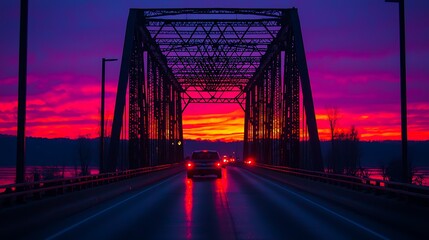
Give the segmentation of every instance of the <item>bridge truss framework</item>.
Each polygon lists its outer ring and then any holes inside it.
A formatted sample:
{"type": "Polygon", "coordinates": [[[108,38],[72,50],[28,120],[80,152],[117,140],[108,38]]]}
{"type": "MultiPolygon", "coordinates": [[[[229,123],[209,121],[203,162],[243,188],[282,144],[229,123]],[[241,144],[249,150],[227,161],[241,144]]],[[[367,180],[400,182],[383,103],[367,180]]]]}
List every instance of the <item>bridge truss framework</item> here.
{"type": "Polygon", "coordinates": [[[128,168],[135,168],[183,161],[183,136],[182,113],[189,103],[237,103],[245,110],[244,149],[244,157],[253,157],[258,161],[270,164],[297,167],[305,167],[319,170],[323,169],[322,159],[312,96],[301,31],[297,9],[131,9],[128,18],[110,142],[106,171],[113,171],[117,170],[121,128],[124,123],[123,119],[128,91],[128,168]],[[304,166],[300,157],[300,85],[302,94],[310,145],[311,166],[304,166]]]}

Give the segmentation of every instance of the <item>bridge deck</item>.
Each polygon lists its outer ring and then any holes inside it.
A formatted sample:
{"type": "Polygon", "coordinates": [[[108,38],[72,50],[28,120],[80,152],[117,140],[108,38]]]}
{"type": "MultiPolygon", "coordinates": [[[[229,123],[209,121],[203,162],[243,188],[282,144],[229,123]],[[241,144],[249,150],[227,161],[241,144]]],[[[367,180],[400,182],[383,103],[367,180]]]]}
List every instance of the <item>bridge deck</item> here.
{"type": "Polygon", "coordinates": [[[262,174],[256,174],[245,169],[230,166],[223,170],[223,179],[205,177],[188,180],[183,172],[144,188],[130,192],[64,219],[48,223],[42,228],[25,231],[26,237],[30,238],[105,239],[133,238],[156,239],[313,239],[361,239],[398,238],[402,239],[420,236],[429,236],[428,230],[424,227],[429,208],[410,206],[406,202],[354,191],[331,185],[293,177],[285,177],[282,183],[265,178],[262,174]]]}

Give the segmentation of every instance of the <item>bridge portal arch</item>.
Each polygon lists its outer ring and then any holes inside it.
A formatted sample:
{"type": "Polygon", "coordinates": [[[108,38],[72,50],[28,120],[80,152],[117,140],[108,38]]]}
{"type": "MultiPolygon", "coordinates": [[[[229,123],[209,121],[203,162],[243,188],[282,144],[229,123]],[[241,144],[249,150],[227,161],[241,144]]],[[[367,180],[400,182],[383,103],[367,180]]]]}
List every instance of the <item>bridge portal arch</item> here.
{"type": "Polygon", "coordinates": [[[107,163],[103,168],[107,171],[117,170],[121,130],[124,124],[128,124],[128,168],[134,168],[183,161],[183,137],[182,112],[189,103],[232,103],[239,104],[245,112],[244,133],[244,156],[254,156],[257,161],[269,164],[309,168],[322,171],[323,166],[312,95],[299,19],[297,9],[220,9],[130,9],[127,24],[110,141],[107,163]],[[311,164],[304,164],[300,155],[300,98],[301,92],[309,138],[311,164]],[[124,113],[128,108],[128,123],[124,121],[124,113]]]}

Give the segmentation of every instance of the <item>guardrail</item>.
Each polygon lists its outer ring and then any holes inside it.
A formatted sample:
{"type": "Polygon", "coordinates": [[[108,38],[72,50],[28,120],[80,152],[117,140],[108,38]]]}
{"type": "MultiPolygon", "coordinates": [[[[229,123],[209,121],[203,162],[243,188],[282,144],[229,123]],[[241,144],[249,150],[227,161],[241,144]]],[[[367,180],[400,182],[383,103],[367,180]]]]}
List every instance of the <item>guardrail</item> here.
{"type": "Polygon", "coordinates": [[[429,187],[425,187],[416,185],[381,180],[368,178],[363,178],[338,174],[315,171],[279,166],[274,166],[258,163],[250,165],[257,167],[284,173],[309,179],[347,187],[358,190],[365,190],[372,191],[378,194],[386,194],[409,200],[415,200],[429,206],[429,187]]]}
{"type": "Polygon", "coordinates": [[[5,189],[4,192],[0,193],[0,203],[5,204],[10,204],[14,202],[24,202],[27,198],[39,199],[45,196],[49,196],[61,194],[68,192],[80,191],[80,190],[94,187],[135,177],[140,176],[147,173],[159,171],[183,165],[182,163],[177,163],[173,164],[168,164],[150,167],[114,172],[92,175],[70,178],[58,179],[25,183],[16,184],[0,185],[0,189],[5,189]]]}

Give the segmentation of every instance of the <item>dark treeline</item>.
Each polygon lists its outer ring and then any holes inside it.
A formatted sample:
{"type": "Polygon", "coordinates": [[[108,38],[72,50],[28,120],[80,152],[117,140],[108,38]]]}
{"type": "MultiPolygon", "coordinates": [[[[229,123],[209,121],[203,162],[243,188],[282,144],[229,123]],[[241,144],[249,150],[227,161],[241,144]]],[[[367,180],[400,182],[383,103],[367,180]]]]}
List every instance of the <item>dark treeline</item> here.
{"type": "MultiPolygon", "coordinates": [[[[98,155],[99,139],[89,139],[85,142],[84,151],[82,154],[82,147],[79,147],[79,141],[65,138],[57,139],[35,138],[29,137],[26,144],[27,150],[26,164],[30,166],[73,166],[79,162],[79,157],[84,157],[84,160],[89,162],[89,166],[98,166],[98,155]],[[85,152],[91,152],[87,155],[85,152]]],[[[375,141],[373,142],[359,141],[358,145],[359,157],[358,161],[361,167],[379,168],[388,165],[393,160],[400,159],[401,141],[375,141]]],[[[213,150],[217,150],[222,154],[231,155],[235,151],[238,158],[242,158],[242,142],[233,142],[229,143],[217,141],[206,141],[186,140],[184,144],[185,148],[185,156],[190,155],[193,150],[208,149],[213,150]]],[[[414,167],[429,167],[429,141],[409,141],[409,157],[414,167]]],[[[7,135],[0,135],[0,166],[15,166],[16,156],[16,137],[7,135]]],[[[323,156],[325,161],[325,166],[329,166],[329,153],[332,145],[331,141],[321,142],[323,156]]],[[[353,152],[353,144],[346,143],[345,147],[338,146],[344,154],[353,152]]],[[[347,163],[340,163],[347,166],[354,163],[355,159],[350,159],[351,161],[347,163]]]]}

